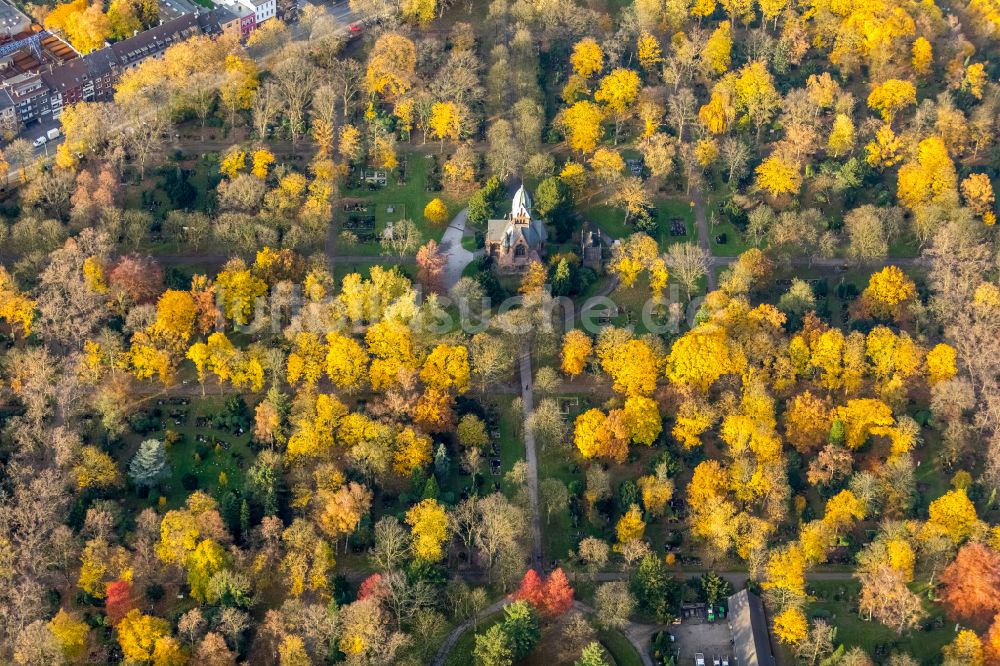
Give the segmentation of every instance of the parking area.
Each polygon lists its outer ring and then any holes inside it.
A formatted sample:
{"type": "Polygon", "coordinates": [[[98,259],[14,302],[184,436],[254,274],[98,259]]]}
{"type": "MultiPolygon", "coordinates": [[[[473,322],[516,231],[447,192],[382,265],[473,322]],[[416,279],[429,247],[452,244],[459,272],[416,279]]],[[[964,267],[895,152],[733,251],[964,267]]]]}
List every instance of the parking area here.
{"type": "Polygon", "coordinates": [[[693,666],[695,662],[695,655],[699,653],[704,654],[706,666],[712,666],[717,658],[721,664],[725,658],[731,666],[735,664],[731,633],[727,622],[723,620],[712,623],[692,623],[686,622],[680,625],[675,625],[669,629],[675,637],[675,647],[678,652],[677,666],[693,666]]]}

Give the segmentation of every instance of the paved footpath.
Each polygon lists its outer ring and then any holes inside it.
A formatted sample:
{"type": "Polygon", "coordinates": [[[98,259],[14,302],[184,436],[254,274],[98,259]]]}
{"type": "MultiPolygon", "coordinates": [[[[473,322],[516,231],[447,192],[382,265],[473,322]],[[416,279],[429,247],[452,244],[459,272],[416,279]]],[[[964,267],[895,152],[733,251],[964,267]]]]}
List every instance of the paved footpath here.
{"type": "Polygon", "coordinates": [[[520,356],[520,376],[524,418],[523,435],[528,471],[527,478],[531,508],[532,552],[533,567],[540,573],[544,571],[543,561],[541,531],[537,453],[533,435],[528,426],[528,419],[533,410],[533,386],[531,364],[530,349],[526,348],[520,356]]]}
{"type": "Polygon", "coordinates": [[[453,219],[445,230],[440,243],[440,251],[447,254],[447,261],[444,273],[444,287],[449,290],[461,279],[463,271],[475,259],[475,254],[462,246],[462,239],[465,233],[468,213],[468,208],[463,208],[453,219]]]}

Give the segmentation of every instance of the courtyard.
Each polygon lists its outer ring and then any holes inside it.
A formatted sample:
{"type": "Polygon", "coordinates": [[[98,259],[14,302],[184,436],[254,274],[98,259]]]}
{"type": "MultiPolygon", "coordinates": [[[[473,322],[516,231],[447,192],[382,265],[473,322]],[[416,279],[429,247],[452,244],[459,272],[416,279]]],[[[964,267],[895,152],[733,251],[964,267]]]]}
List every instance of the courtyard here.
{"type": "Polygon", "coordinates": [[[690,665],[694,663],[695,654],[700,653],[704,655],[707,664],[713,664],[715,659],[727,658],[730,664],[735,664],[731,632],[727,621],[718,621],[711,623],[700,621],[694,621],[672,626],[669,631],[675,636],[675,648],[677,652],[677,665],[682,666],[690,665]]]}

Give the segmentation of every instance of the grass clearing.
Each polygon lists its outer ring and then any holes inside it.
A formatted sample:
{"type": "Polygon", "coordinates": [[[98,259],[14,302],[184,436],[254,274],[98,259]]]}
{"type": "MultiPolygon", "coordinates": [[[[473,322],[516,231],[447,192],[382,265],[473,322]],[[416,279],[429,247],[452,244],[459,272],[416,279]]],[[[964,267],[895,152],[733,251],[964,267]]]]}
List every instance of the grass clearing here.
{"type": "Polygon", "coordinates": [[[620,631],[614,630],[601,630],[598,635],[600,641],[612,656],[617,666],[641,666],[642,660],[640,655],[629,641],[620,631]]]}
{"type": "MultiPolygon", "coordinates": [[[[655,199],[657,226],[655,236],[662,250],[674,243],[694,241],[696,237],[694,225],[694,212],[688,200],[675,198],[655,199]],[[684,235],[675,236],[671,234],[672,223],[677,219],[683,224],[685,231],[684,235]]],[[[584,217],[596,224],[615,239],[626,237],[636,231],[632,223],[625,224],[623,209],[603,204],[591,207],[583,212],[584,217]]]]}
{"type": "Polygon", "coordinates": [[[433,155],[414,152],[401,154],[401,163],[405,165],[405,182],[400,182],[399,170],[387,173],[387,186],[371,190],[366,187],[343,190],[340,201],[336,205],[334,216],[339,231],[343,229],[349,213],[343,210],[343,201],[348,200],[362,200],[370,206],[364,214],[375,216],[375,240],[364,242],[348,247],[338,242],[337,254],[344,255],[377,256],[381,254],[381,246],[377,240],[390,222],[409,219],[415,223],[425,240],[441,237],[443,227],[432,225],[423,217],[424,206],[438,196],[447,204],[450,216],[456,214],[464,205],[464,201],[436,192],[427,191],[428,174],[434,159],[433,155]]]}
{"type": "Polygon", "coordinates": [[[151,422],[159,419],[161,426],[145,433],[131,432],[126,435],[117,451],[121,468],[126,469],[140,442],[150,438],[164,441],[168,429],[180,437],[166,448],[167,459],[170,464],[170,475],[143,500],[133,495],[140,506],[156,506],[161,494],[165,499],[167,508],[176,508],[182,506],[187,497],[197,488],[219,498],[226,490],[242,488],[245,474],[256,456],[250,447],[251,434],[248,427],[241,433],[232,428],[216,428],[211,418],[225,412],[225,399],[220,396],[208,396],[191,400],[189,404],[177,404],[176,399],[160,399],[147,406],[151,422]],[[184,486],[186,476],[188,486],[192,485],[191,476],[198,482],[195,489],[184,486]]]}
{"type": "Polygon", "coordinates": [[[922,628],[901,636],[891,629],[874,620],[870,622],[858,616],[856,609],[856,602],[861,586],[857,581],[813,581],[808,585],[818,600],[808,606],[808,613],[813,618],[824,619],[834,623],[838,629],[836,640],[848,649],[855,646],[861,647],[878,663],[884,663],[890,653],[895,650],[909,653],[925,666],[940,663],[941,648],[954,638],[954,625],[944,620],[941,609],[928,602],[922,590],[914,590],[923,597],[925,610],[929,611],[922,628]]]}

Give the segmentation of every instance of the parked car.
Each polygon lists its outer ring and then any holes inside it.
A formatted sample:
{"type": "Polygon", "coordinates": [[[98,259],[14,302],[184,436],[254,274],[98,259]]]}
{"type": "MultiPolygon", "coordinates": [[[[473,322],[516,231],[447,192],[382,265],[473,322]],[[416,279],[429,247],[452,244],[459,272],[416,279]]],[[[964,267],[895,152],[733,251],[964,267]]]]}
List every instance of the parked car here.
{"type": "Polygon", "coordinates": [[[44,136],[39,136],[39,137],[35,139],[32,145],[37,148],[38,147],[40,147],[46,143],[47,143],[47,138],[44,136]]]}
{"type": "Polygon", "coordinates": [[[46,136],[48,140],[53,140],[59,137],[61,133],[59,128],[54,128],[47,131],[46,136]]]}
{"type": "Polygon", "coordinates": [[[722,659],[722,666],[730,666],[730,664],[728,656],[723,656],[722,659]]]}
{"type": "Polygon", "coordinates": [[[700,653],[695,653],[695,666],[706,666],[705,657],[704,659],[704,654],[700,653]]]}
{"type": "Polygon", "coordinates": [[[720,658],[717,656],[713,658],[713,666],[721,666],[721,662],[720,658]]]}

